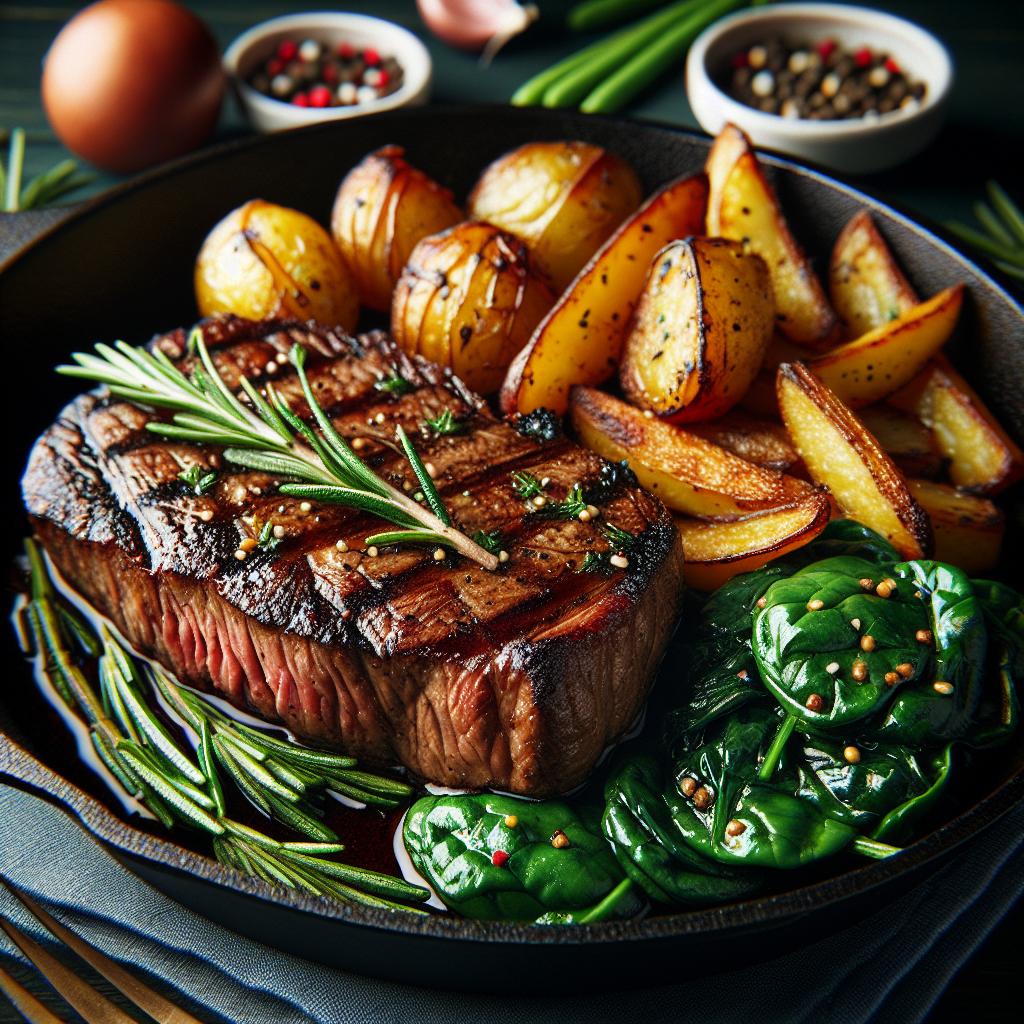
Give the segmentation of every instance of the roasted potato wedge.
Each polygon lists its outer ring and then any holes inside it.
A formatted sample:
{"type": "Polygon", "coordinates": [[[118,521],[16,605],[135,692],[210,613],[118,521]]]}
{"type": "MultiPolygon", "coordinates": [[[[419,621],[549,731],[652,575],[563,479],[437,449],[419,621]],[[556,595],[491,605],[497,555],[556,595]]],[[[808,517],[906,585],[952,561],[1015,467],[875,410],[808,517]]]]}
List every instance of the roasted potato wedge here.
{"type": "Polygon", "coordinates": [[[913,307],[896,319],[886,323],[808,363],[809,369],[847,405],[856,408],[882,400],[912,380],[929,359],[945,345],[955,328],[962,304],[963,286],[958,284],[913,307]]]}
{"type": "Polygon", "coordinates": [[[204,241],[195,263],[194,284],[198,310],[204,316],[227,312],[256,320],[267,317],[314,319],[327,326],[339,326],[351,333],[358,318],[359,306],[356,286],[331,236],[322,226],[302,212],[255,199],[232,211],[215,226],[204,241]]]}
{"type": "Polygon", "coordinates": [[[935,539],[935,558],[955,565],[968,573],[977,574],[988,572],[996,566],[1005,532],[1005,516],[995,504],[987,499],[961,491],[954,487],[932,481],[911,479],[906,482],[913,496],[930,517],[935,539]]]}
{"type": "Polygon", "coordinates": [[[1024,453],[1005,431],[979,397],[941,353],[908,386],[890,398],[892,404],[915,413],[932,431],[941,454],[949,460],[949,475],[955,486],[981,493],[996,493],[1024,477],[1024,453]]]}
{"type": "Polygon", "coordinates": [[[754,570],[807,544],[823,531],[831,516],[831,504],[825,494],[812,492],[802,501],[785,507],[757,512],[733,521],[723,522],[710,522],[680,517],[675,518],[683,546],[686,584],[703,592],[713,590],[740,573],[754,570]]]}
{"type": "Polygon", "coordinates": [[[507,414],[530,412],[542,406],[563,414],[568,406],[569,389],[575,384],[590,385],[602,383],[616,373],[625,337],[653,257],[667,242],[702,231],[708,189],[702,175],[672,182],[648,199],[602,246],[549,312],[510,368],[501,392],[501,406],[507,414]]]}
{"type": "Polygon", "coordinates": [[[907,558],[925,557],[932,549],[932,531],[927,515],[911,495],[903,476],[864,425],[803,363],[780,365],[778,373],[778,398],[783,421],[813,480],[828,489],[840,507],[847,515],[882,534],[907,558]]]}
{"type": "Polygon", "coordinates": [[[884,325],[910,311],[920,301],[901,270],[867,210],[860,210],[846,225],[836,241],[832,252],[829,273],[829,287],[831,302],[842,323],[846,338],[857,338],[884,325]]]}
{"type": "Polygon", "coordinates": [[[570,418],[580,442],[611,461],[626,459],[642,484],[659,496],[668,507],[692,516],[712,518],[740,516],[753,511],[791,504],[814,492],[809,483],[753,464],[691,433],[647,415],[635,407],[596,389],[577,387],[571,393],[570,418]]]}
{"type": "Polygon", "coordinates": [[[858,416],[901,471],[909,477],[935,478],[940,475],[944,467],[944,459],[938,448],[932,432],[918,418],[889,404],[883,403],[859,410],[858,416]]]}
{"type": "Polygon", "coordinates": [[[641,184],[632,168],[616,155],[597,146],[577,141],[529,143],[503,155],[485,169],[467,200],[470,217],[492,223],[526,242],[539,269],[546,275],[558,293],[566,287],[615,229],[639,206],[643,196],[641,184]]]}
{"type": "Polygon", "coordinates": [[[363,306],[382,311],[389,310],[393,289],[415,245],[424,237],[435,234],[461,221],[463,217],[450,192],[407,162],[402,147],[386,146],[368,155],[345,176],[338,190],[331,217],[332,234],[355,280],[363,306]]]}
{"type": "Polygon", "coordinates": [[[725,239],[699,237],[671,242],[655,256],[625,345],[619,379],[624,392],[635,403],[677,423],[712,418],[725,413],[743,397],[759,371],[774,325],[774,305],[768,268],[759,256],[745,251],[743,244],[725,239]]]}
{"type": "Polygon", "coordinates": [[[747,243],[752,251],[764,259],[770,270],[775,298],[777,327],[792,341],[811,348],[826,348],[835,340],[838,320],[808,259],[788,228],[775,193],[765,176],[748,139],[740,129],[728,124],[717,137],[710,151],[706,166],[709,183],[707,234],[747,243]]]}
{"type": "Polygon", "coordinates": [[[758,466],[785,473],[800,468],[800,459],[784,427],[777,422],[751,416],[740,410],[733,410],[723,416],[708,422],[688,424],[686,430],[758,466]]]}
{"type": "Polygon", "coordinates": [[[419,241],[398,281],[392,300],[391,327],[393,338],[407,352],[419,354],[456,372],[472,389],[487,394],[498,389],[509,364],[554,301],[546,282],[533,271],[525,243],[489,224],[467,222],[419,241]]]}

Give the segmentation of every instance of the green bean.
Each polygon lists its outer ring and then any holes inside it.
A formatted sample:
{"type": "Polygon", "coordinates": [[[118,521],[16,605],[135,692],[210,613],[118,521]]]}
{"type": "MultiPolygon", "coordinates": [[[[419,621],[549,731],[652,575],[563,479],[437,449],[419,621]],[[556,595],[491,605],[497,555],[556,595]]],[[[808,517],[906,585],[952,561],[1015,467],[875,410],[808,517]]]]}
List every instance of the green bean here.
{"type": "Polygon", "coordinates": [[[686,19],[705,7],[705,0],[682,0],[611,37],[591,60],[559,79],[544,92],[541,103],[546,107],[562,107],[576,104],[620,68],[631,63],[631,59],[646,58],[650,49],[671,30],[680,17],[686,19]]]}
{"type": "Polygon", "coordinates": [[[596,31],[632,18],[665,4],[667,0],[583,0],[569,10],[566,20],[567,27],[574,32],[583,32],[596,31]]]}
{"type": "Polygon", "coordinates": [[[608,40],[602,40],[579,51],[538,73],[519,86],[510,99],[510,103],[515,106],[529,106],[539,104],[546,89],[569,72],[584,65],[607,44],[608,40]]]}
{"type": "Polygon", "coordinates": [[[609,113],[619,110],[670,68],[686,50],[698,34],[710,23],[739,5],[737,0],[713,0],[709,3],[701,3],[695,11],[690,12],[674,25],[660,27],[657,37],[593,89],[582,101],[580,109],[588,113],[609,113]]]}

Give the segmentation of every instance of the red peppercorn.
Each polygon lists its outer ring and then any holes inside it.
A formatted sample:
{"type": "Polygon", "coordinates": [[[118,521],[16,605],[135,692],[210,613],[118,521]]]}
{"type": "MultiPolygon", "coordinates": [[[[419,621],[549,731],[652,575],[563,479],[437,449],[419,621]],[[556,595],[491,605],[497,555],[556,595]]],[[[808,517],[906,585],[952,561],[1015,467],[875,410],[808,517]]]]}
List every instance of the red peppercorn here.
{"type": "Polygon", "coordinates": [[[733,55],[731,62],[731,66],[734,68],[741,68],[747,66],[749,62],[747,51],[740,51],[733,55]]]}
{"type": "Polygon", "coordinates": [[[897,74],[901,73],[901,68],[897,61],[893,57],[888,57],[885,62],[884,67],[892,74],[897,74]]]}
{"type": "Polygon", "coordinates": [[[355,52],[354,47],[349,42],[343,42],[338,45],[336,52],[341,59],[349,59],[353,57],[355,52]]]}
{"type": "Polygon", "coordinates": [[[321,76],[324,82],[330,84],[337,82],[339,73],[337,67],[332,64],[326,64],[322,67],[321,76]]]}
{"type": "Polygon", "coordinates": [[[310,105],[309,99],[306,94],[300,92],[294,95],[291,101],[293,105],[301,107],[309,107],[310,105]]]}
{"type": "Polygon", "coordinates": [[[856,66],[861,68],[869,66],[872,62],[873,58],[870,49],[866,47],[863,47],[854,52],[853,57],[856,66]]]}
{"type": "Polygon", "coordinates": [[[379,69],[376,86],[378,89],[384,86],[389,82],[390,78],[388,71],[384,69],[379,69]]]}
{"type": "Polygon", "coordinates": [[[368,65],[376,65],[380,63],[381,58],[377,50],[373,48],[366,48],[363,52],[363,56],[364,62],[368,65]]]}
{"type": "Polygon", "coordinates": [[[298,52],[298,45],[294,40],[286,39],[279,44],[277,52],[277,56],[281,61],[286,62],[293,60],[296,56],[298,52]]]}
{"type": "Polygon", "coordinates": [[[831,39],[827,39],[817,43],[816,50],[821,60],[827,60],[836,48],[837,44],[835,40],[831,39]]]}
{"type": "Polygon", "coordinates": [[[326,107],[330,104],[331,96],[330,90],[325,85],[317,85],[310,89],[308,96],[309,106],[319,108],[326,107]]]}
{"type": "Polygon", "coordinates": [[[266,73],[272,77],[282,73],[285,67],[285,62],[277,58],[273,58],[266,64],[266,73]]]}
{"type": "Polygon", "coordinates": [[[508,853],[502,850],[496,850],[492,855],[492,865],[499,867],[503,867],[509,859],[508,853]]]}

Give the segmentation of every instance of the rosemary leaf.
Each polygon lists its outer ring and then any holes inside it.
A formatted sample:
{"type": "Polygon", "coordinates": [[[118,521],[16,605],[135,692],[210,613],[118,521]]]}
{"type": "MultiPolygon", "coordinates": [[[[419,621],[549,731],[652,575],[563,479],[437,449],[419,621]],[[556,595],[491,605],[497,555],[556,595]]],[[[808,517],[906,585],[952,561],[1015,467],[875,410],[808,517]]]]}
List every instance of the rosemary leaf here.
{"type": "Polygon", "coordinates": [[[391,544],[411,543],[437,545],[445,545],[450,543],[446,538],[439,534],[424,530],[407,530],[403,531],[386,531],[365,537],[366,546],[374,545],[383,546],[391,544]]]}
{"type": "Polygon", "coordinates": [[[359,770],[348,769],[338,773],[336,777],[348,782],[357,784],[372,790],[402,797],[408,797],[412,795],[413,789],[410,785],[403,781],[359,770]]]}
{"type": "Polygon", "coordinates": [[[382,519],[389,520],[402,527],[415,529],[418,525],[411,515],[398,511],[387,499],[365,491],[334,485],[289,484],[280,485],[280,492],[293,497],[356,508],[374,515],[382,519]]]}
{"type": "Polygon", "coordinates": [[[295,851],[287,851],[288,860],[295,863],[315,868],[324,874],[358,886],[361,890],[387,897],[395,897],[412,901],[424,901],[429,898],[429,892],[421,886],[414,885],[389,875],[367,869],[359,868],[331,861],[323,861],[295,851]]]}
{"type": "Polygon", "coordinates": [[[451,526],[451,518],[437,490],[433,480],[429,474],[404,429],[400,425],[395,429],[401,445],[419,483],[428,504],[436,516],[446,526],[451,526]]]}
{"type": "Polygon", "coordinates": [[[272,809],[273,815],[286,825],[316,841],[325,842],[337,841],[338,837],[334,831],[300,808],[268,794],[267,799],[272,809]]]}
{"type": "Polygon", "coordinates": [[[342,852],[346,849],[343,843],[288,841],[280,844],[283,850],[316,855],[325,855],[342,852]]]}
{"type": "Polygon", "coordinates": [[[376,806],[389,808],[398,806],[401,801],[395,798],[364,789],[335,779],[329,783],[329,788],[333,791],[360,803],[370,806],[376,806]]]}
{"type": "Polygon", "coordinates": [[[237,731],[245,735],[253,745],[262,747],[269,753],[290,763],[301,763],[326,771],[351,768],[357,763],[355,759],[331,752],[302,747],[276,739],[251,727],[238,723],[236,727],[237,731]]]}
{"type": "Polygon", "coordinates": [[[165,777],[152,769],[132,742],[125,740],[118,744],[118,750],[132,769],[171,809],[179,814],[184,820],[198,828],[218,835],[224,832],[224,826],[212,816],[202,807],[169,784],[165,777]]]}
{"type": "Polygon", "coordinates": [[[208,719],[204,718],[200,720],[200,741],[197,750],[197,756],[202,770],[207,782],[207,786],[216,808],[219,817],[223,817],[226,812],[226,803],[216,764],[216,760],[212,743],[212,733],[208,719]]]}
{"type": "Polygon", "coordinates": [[[154,748],[183,776],[197,786],[205,785],[206,779],[202,772],[185,756],[164,727],[130,684],[123,674],[118,673],[113,676],[112,682],[137,729],[144,738],[146,743],[154,748]]]}

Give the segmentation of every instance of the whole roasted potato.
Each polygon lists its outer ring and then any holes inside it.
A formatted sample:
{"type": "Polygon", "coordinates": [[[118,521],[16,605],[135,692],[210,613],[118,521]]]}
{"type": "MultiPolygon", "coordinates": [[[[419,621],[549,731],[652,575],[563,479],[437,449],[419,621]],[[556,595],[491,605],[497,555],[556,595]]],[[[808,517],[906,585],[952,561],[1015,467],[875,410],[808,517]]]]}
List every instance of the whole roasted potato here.
{"type": "Polygon", "coordinates": [[[472,388],[486,394],[497,390],[513,357],[526,343],[538,323],[555,299],[542,278],[531,267],[526,244],[490,224],[466,222],[418,242],[394,290],[391,315],[391,335],[405,350],[449,367],[472,388]]]}
{"type": "Polygon", "coordinates": [[[390,306],[392,290],[416,243],[423,238],[458,223],[463,217],[451,194],[404,159],[404,150],[396,146],[387,146],[368,155],[345,176],[338,190],[331,218],[332,234],[355,280],[362,305],[385,312],[390,306]]]}
{"type": "Polygon", "coordinates": [[[502,156],[485,169],[468,200],[469,216],[497,225],[526,242],[539,269],[545,273],[557,291],[562,291],[619,224],[640,205],[643,190],[635,173],[622,159],[596,146],[576,141],[529,143],[502,156]]]}
{"type": "Polygon", "coordinates": [[[328,232],[313,219],[298,211],[255,199],[232,211],[207,235],[195,263],[194,283],[198,308],[203,317],[224,311],[255,319],[274,316],[314,319],[325,325],[354,329],[358,316],[358,299],[354,282],[328,232]]]}
{"type": "Polygon", "coordinates": [[[655,257],[626,342],[619,378],[626,395],[636,404],[679,422],[709,419],[725,413],[742,398],[759,371],[773,329],[775,309],[769,272],[765,262],[735,241],[698,237],[670,243],[655,257]]]}

